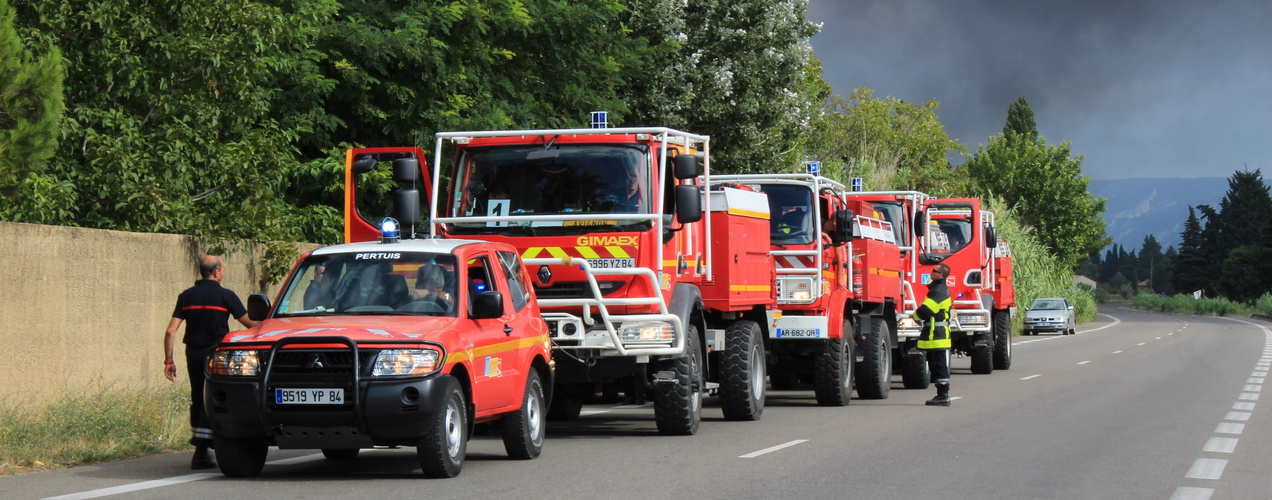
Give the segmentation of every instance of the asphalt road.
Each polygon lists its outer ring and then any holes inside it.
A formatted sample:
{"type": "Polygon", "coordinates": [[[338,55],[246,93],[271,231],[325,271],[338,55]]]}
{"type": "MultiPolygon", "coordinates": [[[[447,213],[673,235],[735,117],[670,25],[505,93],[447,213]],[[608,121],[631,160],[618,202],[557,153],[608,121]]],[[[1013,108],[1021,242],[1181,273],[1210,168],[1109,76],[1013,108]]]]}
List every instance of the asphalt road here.
{"type": "Polygon", "coordinates": [[[725,422],[716,402],[708,400],[700,433],[689,438],[657,435],[650,408],[586,407],[580,421],[551,425],[543,456],[531,462],[510,461],[496,436],[477,436],[469,445],[468,461],[460,477],[447,480],[421,479],[412,449],[364,451],[354,462],[332,463],[309,451],[272,451],[262,476],[242,481],[188,470],[190,452],[0,478],[1,498],[94,498],[114,494],[130,498],[302,498],[325,497],[396,498],[947,498],[1008,499],[1045,498],[1128,499],[1272,498],[1272,402],[1259,400],[1272,357],[1272,329],[1256,321],[1148,313],[1107,306],[1096,322],[1080,326],[1078,335],[1015,337],[1012,369],[987,375],[970,375],[968,358],[953,359],[952,407],[924,407],[934,390],[901,390],[899,375],[888,400],[855,400],[844,408],[818,408],[810,391],[771,391],[761,422],[725,422]]]}

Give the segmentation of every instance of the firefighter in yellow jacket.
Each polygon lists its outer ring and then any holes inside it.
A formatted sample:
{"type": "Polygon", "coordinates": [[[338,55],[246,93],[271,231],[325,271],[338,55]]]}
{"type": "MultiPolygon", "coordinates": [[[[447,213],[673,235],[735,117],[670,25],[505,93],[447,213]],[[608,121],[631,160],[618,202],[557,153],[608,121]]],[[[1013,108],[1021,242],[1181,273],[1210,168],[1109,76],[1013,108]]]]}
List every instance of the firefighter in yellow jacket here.
{"type": "Polygon", "coordinates": [[[930,282],[927,295],[913,315],[916,320],[924,323],[917,347],[926,352],[930,370],[937,388],[937,396],[925,403],[930,406],[950,406],[951,402],[949,397],[950,379],[948,354],[951,347],[949,322],[951,317],[952,301],[946,283],[951,268],[944,264],[939,264],[930,272],[930,282]]]}

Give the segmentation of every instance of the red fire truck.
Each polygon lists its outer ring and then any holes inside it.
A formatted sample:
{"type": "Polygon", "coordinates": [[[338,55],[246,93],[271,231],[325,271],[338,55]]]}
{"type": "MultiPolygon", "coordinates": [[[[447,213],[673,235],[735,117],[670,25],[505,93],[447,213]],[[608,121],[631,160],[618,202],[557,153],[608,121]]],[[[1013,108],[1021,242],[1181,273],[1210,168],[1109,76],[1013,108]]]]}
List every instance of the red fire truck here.
{"type": "Polygon", "coordinates": [[[767,194],[769,203],[771,252],[774,258],[778,308],[764,324],[770,356],[771,376],[775,388],[792,388],[799,380],[812,381],[819,405],[847,405],[854,386],[862,399],[886,399],[891,389],[892,348],[897,345],[897,315],[901,302],[901,258],[891,224],[878,218],[869,202],[844,197],[845,187],[837,182],[817,175],[813,166],[807,174],[749,174],[712,177],[713,182],[738,185],[767,194]]]}
{"type": "Polygon", "coordinates": [[[926,294],[931,269],[941,262],[951,266],[952,273],[947,282],[956,308],[953,327],[954,347],[971,354],[973,373],[990,373],[995,369],[1009,369],[1011,362],[1010,319],[1015,312],[1014,288],[1012,283],[1010,249],[1006,241],[997,237],[992,212],[981,211],[978,199],[937,199],[916,191],[876,191],[872,192],[850,192],[848,197],[868,200],[892,225],[905,262],[904,309],[899,319],[900,341],[896,352],[905,388],[923,389],[929,385],[929,377],[925,354],[917,349],[916,341],[920,326],[910,316],[926,294]]]}

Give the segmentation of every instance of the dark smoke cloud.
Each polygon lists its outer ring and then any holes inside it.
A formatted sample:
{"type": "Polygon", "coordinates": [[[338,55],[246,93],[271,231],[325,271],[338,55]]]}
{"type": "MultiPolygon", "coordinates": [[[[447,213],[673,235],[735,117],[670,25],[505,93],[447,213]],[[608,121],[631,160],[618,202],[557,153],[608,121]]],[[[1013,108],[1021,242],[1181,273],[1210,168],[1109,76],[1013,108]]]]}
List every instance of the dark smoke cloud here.
{"type": "Polygon", "coordinates": [[[1071,142],[1074,154],[1085,154],[1083,173],[1094,179],[1229,176],[1233,170],[1262,168],[1272,178],[1272,1],[962,1],[926,0],[851,1],[811,0],[808,20],[823,23],[822,32],[810,40],[836,93],[845,96],[855,87],[869,87],[879,96],[893,96],[918,103],[934,98],[941,103],[940,117],[950,135],[974,150],[1002,129],[1009,103],[1024,94],[1035,112],[1040,132],[1050,143],[1071,142]]]}

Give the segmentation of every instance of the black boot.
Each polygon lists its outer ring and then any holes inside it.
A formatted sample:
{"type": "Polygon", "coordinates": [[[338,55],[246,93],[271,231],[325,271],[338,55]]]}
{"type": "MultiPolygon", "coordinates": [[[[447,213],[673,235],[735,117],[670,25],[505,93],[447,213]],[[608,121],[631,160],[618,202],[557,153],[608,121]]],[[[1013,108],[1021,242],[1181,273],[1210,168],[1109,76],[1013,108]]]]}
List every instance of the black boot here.
{"type": "Polygon", "coordinates": [[[937,395],[933,399],[926,401],[925,405],[932,406],[951,406],[951,400],[948,395],[949,391],[949,384],[936,384],[937,390],[937,395]]]}
{"type": "Polygon", "coordinates": [[[217,468],[217,466],[210,453],[208,447],[204,446],[198,446],[195,450],[191,464],[191,469],[197,470],[217,468]]]}

